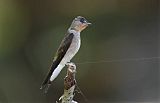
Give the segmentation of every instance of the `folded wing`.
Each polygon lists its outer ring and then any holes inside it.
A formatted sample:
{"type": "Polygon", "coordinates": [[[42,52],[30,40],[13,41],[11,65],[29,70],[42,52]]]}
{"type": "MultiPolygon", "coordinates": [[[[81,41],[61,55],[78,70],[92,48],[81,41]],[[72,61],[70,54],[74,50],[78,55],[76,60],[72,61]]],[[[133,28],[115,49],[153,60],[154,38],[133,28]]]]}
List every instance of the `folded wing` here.
{"type": "Polygon", "coordinates": [[[57,51],[52,64],[50,69],[48,73],[41,86],[41,89],[46,88],[48,89],[50,84],[51,84],[50,78],[53,72],[57,67],[63,58],[66,53],[72,42],[73,37],[74,37],[73,33],[68,34],[70,33],[66,34],[65,38],[63,39],[60,46],[57,51]]]}

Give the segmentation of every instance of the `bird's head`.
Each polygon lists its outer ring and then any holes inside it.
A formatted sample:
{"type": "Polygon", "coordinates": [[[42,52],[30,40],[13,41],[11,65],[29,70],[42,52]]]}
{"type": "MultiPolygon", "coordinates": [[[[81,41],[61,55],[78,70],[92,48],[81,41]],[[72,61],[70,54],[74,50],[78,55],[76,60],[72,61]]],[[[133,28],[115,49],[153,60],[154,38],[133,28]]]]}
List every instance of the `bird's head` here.
{"type": "Polygon", "coordinates": [[[88,22],[85,18],[81,16],[77,16],[72,22],[71,27],[70,25],[70,29],[72,29],[80,32],[86,28],[87,26],[91,24],[91,23],[88,22]]]}

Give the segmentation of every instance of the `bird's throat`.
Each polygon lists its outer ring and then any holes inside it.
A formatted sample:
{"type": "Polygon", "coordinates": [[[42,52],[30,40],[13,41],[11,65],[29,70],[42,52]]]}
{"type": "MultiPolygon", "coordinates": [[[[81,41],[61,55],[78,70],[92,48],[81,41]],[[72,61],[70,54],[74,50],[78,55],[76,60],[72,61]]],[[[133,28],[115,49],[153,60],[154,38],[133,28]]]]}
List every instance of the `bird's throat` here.
{"type": "Polygon", "coordinates": [[[80,25],[82,26],[76,26],[73,28],[74,27],[70,28],[70,30],[74,30],[78,32],[80,32],[86,28],[88,26],[84,25],[80,25]]]}

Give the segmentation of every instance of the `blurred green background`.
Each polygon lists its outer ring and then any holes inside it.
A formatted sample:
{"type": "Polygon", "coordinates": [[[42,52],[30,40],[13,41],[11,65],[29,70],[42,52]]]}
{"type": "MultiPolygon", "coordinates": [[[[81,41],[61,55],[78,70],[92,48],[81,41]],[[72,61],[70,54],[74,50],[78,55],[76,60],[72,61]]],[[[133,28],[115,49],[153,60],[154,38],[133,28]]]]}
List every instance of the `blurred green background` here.
{"type": "MultiPolygon", "coordinates": [[[[86,17],[93,25],[89,27],[81,33],[82,43],[80,50],[72,61],[77,64],[77,75],[76,75],[79,86],[89,101],[89,103],[111,103],[109,102],[127,103],[148,102],[153,103],[159,101],[160,95],[159,62],[160,36],[159,32],[160,28],[159,13],[159,0],[58,0],[0,0],[0,103],[54,103],[63,93],[63,79],[65,76],[66,70],[65,68],[54,82],[52,86],[49,90],[48,94],[44,94],[39,88],[49,68],[55,53],[64,35],[73,19],[74,18],[79,15],[86,17]],[[109,62],[99,62],[104,60],[109,62]],[[151,59],[142,59],[144,58],[153,58],[151,59]],[[95,63],[87,63],[89,62],[97,62],[95,63]]],[[[76,93],[75,99],[81,103],[85,103],[83,98],[80,94],[76,93]]]]}

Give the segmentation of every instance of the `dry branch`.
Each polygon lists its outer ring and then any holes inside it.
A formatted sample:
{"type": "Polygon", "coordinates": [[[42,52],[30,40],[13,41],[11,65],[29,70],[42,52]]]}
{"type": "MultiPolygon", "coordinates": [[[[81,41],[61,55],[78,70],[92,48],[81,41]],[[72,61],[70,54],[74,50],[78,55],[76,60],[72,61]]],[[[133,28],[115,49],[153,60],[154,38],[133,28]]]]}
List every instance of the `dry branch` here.
{"type": "Polygon", "coordinates": [[[67,71],[66,77],[64,79],[64,94],[60,97],[59,101],[60,99],[61,103],[79,103],[73,100],[75,87],[76,85],[75,75],[76,73],[76,65],[73,63],[68,63],[67,66],[68,66],[67,71]]]}

